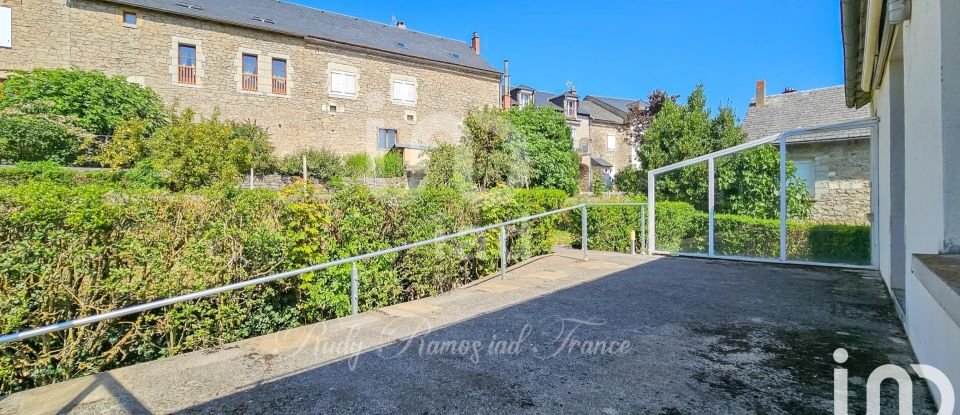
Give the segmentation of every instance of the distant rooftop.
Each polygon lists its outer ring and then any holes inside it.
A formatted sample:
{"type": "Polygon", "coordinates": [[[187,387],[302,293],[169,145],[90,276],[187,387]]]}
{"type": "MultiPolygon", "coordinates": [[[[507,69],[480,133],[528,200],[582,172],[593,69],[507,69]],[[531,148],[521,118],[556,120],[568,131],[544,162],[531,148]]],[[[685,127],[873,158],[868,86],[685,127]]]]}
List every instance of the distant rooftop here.
{"type": "Polygon", "coordinates": [[[273,0],[106,0],[114,3],[263,30],[377,50],[393,54],[418,58],[490,72],[499,73],[484,59],[474,52],[466,40],[455,40],[397,27],[391,24],[380,23],[286,2],[273,0]]]}
{"type": "MultiPolygon", "coordinates": [[[[742,127],[749,141],[793,129],[814,127],[834,124],[871,117],[870,108],[851,109],[846,106],[845,94],[843,85],[824,88],[793,92],[775,95],[767,95],[764,104],[757,106],[756,99],[752,100],[742,127]]],[[[790,141],[815,141],[860,138],[870,135],[868,128],[847,131],[808,135],[797,137],[790,141]]]]}

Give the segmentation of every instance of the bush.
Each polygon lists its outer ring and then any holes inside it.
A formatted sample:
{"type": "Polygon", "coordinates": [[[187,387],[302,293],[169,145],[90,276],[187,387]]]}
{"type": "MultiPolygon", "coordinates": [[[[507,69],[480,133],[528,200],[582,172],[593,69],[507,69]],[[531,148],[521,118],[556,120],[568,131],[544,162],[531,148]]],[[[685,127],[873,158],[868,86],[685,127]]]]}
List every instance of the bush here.
{"type": "Polygon", "coordinates": [[[103,166],[113,168],[131,167],[139,161],[147,157],[148,149],[147,145],[150,132],[149,122],[141,119],[125,120],[117,124],[113,137],[103,144],[93,157],[93,161],[103,166]]]}
{"type": "Polygon", "coordinates": [[[346,156],[344,163],[344,177],[357,178],[369,177],[373,170],[373,163],[369,155],[365,153],[357,153],[346,156]]]}
{"type": "Polygon", "coordinates": [[[460,147],[442,143],[429,152],[426,175],[422,182],[421,187],[434,188],[446,188],[461,192],[467,192],[475,189],[472,177],[472,165],[470,161],[471,155],[466,147],[460,147]]]}
{"type": "Polygon", "coordinates": [[[272,163],[272,148],[268,141],[266,132],[250,123],[222,122],[216,112],[211,118],[195,121],[195,113],[189,109],[172,117],[170,124],[158,129],[148,141],[147,153],[154,167],[174,191],[200,188],[216,182],[232,183],[248,172],[251,167],[269,171],[272,163]]]}
{"type": "Polygon", "coordinates": [[[76,120],[69,117],[39,114],[30,114],[15,110],[10,109],[0,112],[0,163],[7,164],[20,162],[49,161],[60,164],[71,164],[79,158],[85,141],[92,140],[92,136],[88,133],[74,124],[76,120]]]}
{"type": "Polygon", "coordinates": [[[331,150],[322,149],[309,149],[284,157],[277,169],[278,173],[291,176],[302,176],[303,172],[303,158],[306,157],[307,161],[307,165],[308,175],[324,183],[336,177],[341,177],[344,173],[343,159],[331,150]]]}
{"type": "Polygon", "coordinates": [[[165,122],[167,114],[159,97],[151,90],[128,82],[119,76],[108,77],[101,72],[72,69],[36,69],[31,71],[14,72],[3,84],[0,96],[0,108],[15,107],[24,108],[31,112],[76,117],[78,127],[98,135],[111,135],[118,124],[125,120],[138,119],[146,120],[151,129],[157,127],[165,122]]]}
{"type": "MultiPolygon", "coordinates": [[[[788,259],[853,264],[869,264],[871,260],[870,253],[870,227],[857,225],[826,225],[807,222],[787,221],[788,240],[787,251],[788,259]]],[[[715,219],[715,251],[717,255],[765,258],[779,258],[780,220],[763,219],[734,215],[716,214],[715,219]]],[[[708,214],[697,210],[691,205],[684,202],[656,202],[657,250],[665,252],[708,253],[708,214]]],[[[619,207],[592,207],[588,209],[589,227],[589,248],[608,251],[629,252],[629,230],[637,230],[639,236],[640,218],[639,208],[619,207]]],[[[568,221],[574,239],[573,246],[580,247],[580,212],[574,211],[569,214],[568,221]]],[[[587,201],[608,202],[641,202],[643,198],[616,197],[600,199],[578,199],[578,203],[587,201]]]]}
{"type": "Polygon", "coordinates": [[[644,195],[647,193],[647,176],[642,170],[634,168],[633,166],[629,166],[616,174],[614,178],[613,185],[615,190],[629,194],[644,195]]]}
{"type": "MultiPolygon", "coordinates": [[[[118,190],[113,186],[60,184],[53,181],[30,181],[17,186],[0,186],[0,239],[6,242],[0,253],[0,264],[7,264],[0,276],[0,305],[0,330],[8,333],[332,260],[557,208],[566,196],[558,191],[499,190],[485,195],[466,195],[449,189],[424,189],[410,192],[374,191],[362,186],[347,185],[329,201],[321,200],[311,186],[296,185],[277,192],[225,188],[184,195],[148,189],[118,190]]],[[[4,359],[0,359],[0,394],[204,348],[349,314],[350,266],[343,266],[30,340],[4,346],[4,359]]],[[[499,266],[499,230],[495,230],[357,263],[360,271],[360,309],[365,310],[440,293],[494,272],[499,266]]],[[[559,219],[549,218],[508,228],[511,264],[547,249],[546,239],[559,219]]]]}
{"type": "Polygon", "coordinates": [[[380,157],[375,158],[376,176],[380,178],[390,178],[403,177],[405,168],[403,154],[399,151],[391,151],[380,157]]]}

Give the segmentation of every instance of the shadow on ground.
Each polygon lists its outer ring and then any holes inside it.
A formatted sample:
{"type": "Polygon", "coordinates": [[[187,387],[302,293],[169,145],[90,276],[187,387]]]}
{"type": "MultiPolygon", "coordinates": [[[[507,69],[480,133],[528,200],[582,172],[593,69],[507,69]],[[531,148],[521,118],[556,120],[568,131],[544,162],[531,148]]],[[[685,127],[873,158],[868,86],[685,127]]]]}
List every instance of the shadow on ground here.
{"type": "MultiPolygon", "coordinates": [[[[875,273],[675,258],[664,258],[396,343],[344,360],[251,387],[187,409],[184,413],[617,413],[689,414],[704,413],[750,413],[817,414],[833,412],[833,369],[840,367],[849,369],[850,413],[865,413],[865,380],[873,369],[887,363],[905,366],[915,361],[885,288],[875,273]],[[834,363],[831,353],[842,346],[851,356],[843,366],[834,363]]],[[[915,409],[917,413],[935,413],[926,386],[914,376],[915,409]]],[[[896,386],[887,381],[883,390],[884,413],[895,413],[896,386]]]]}

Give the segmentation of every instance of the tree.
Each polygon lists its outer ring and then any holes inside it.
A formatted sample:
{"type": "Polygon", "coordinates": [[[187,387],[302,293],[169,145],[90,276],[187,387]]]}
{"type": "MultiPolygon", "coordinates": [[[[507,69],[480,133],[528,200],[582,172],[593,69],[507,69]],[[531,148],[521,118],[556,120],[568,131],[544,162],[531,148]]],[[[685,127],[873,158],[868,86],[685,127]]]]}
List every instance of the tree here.
{"type": "Polygon", "coordinates": [[[97,135],[112,135],[117,125],[124,120],[145,119],[151,129],[161,125],[166,121],[167,113],[159,97],[151,90],[129,82],[119,76],[109,77],[98,71],[85,71],[74,69],[36,69],[31,71],[14,72],[3,84],[0,96],[0,108],[16,107],[26,112],[37,114],[50,114],[76,117],[77,126],[97,135]]]}
{"type": "Polygon", "coordinates": [[[657,89],[648,96],[648,106],[633,106],[629,107],[626,118],[626,128],[628,135],[628,140],[637,150],[643,143],[643,137],[656,115],[660,112],[667,101],[675,103],[678,96],[672,96],[668,94],[663,90],[657,89]]]}
{"type": "MultiPolygon", "coordinates": [[[[641,145],[638,154],[645,172],[743,143],[746,137],[737,125],[735,114],[731,107],[721,107],[715,117],[707,107],[703,85],[698,85],[683,106],[670,99],[659,99],[662,103],[652,121],[646,123],[638,118],[634,122],[640,130],[641,145]]],[[[771,186],[779,182],[779,153],[772,148],[764,147],[743,152],[718,160],[717,170],[720,176],[717,181],[718,211],[722,208],[727,213],[748,215],[766,218],[775,218],[779,209],[779,186],[771,186]]],[[[701,210],[708,210],[707,163],[698,163],[657,177],[656,183],[658,198],[688,202],[701,210]]],[[[788,212],[794,218],[805,218],[810,214],[806,186],[792,184],[788,189],[788,212]]],[[[792,163],[788,168],[789,183],[799,183],[792,163]]]]}
{"type": "Polygon", "coordinates": [[[579,159],[573,148],[570,130],[563,115],[555,110],[542,107],[528,106],[524,108],[515,107],[506,113],[515,134],[520,135],[525,153],[525,158],[529,163],[529,186],[532,187],[563,190],[570,195],[578,193],[579,159]]]}
{"type": "Polygon", "coordinates": [[[473,178],[480,189],[485,190],[507,182],[513,167],[508,141],[512,134],[512,128],[509,122],[497,108],[483,108],[472,110],[464,120],[465,133],[462,140],[472,157],[473,178]]]}

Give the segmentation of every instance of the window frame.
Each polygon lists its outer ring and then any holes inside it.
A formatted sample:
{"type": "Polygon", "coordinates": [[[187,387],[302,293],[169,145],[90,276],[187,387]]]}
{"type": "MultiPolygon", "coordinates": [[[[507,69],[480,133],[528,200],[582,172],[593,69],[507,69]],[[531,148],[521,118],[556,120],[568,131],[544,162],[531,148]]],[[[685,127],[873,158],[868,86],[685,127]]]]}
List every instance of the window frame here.
{"type": "Polygon", "coordinates": [[[566,106],[565,113],[568,118],[576,118],[577,114],[577,100],[572,98],[567,98],[565,101],[566,106]]]}
{"type": "Polygon", "coordinates": [[[259,55],[254,53],[241,52],[241,90],[245,92],[259,92],[259,55]],[[252,58],[253,62],[252,72],[247,72],[247,64],[249,58],[252,58]],[[246,79],[252,75],[252,83],[246,79]]]}
{"type": "Polygon", "coordinates": [[[388,151],[396,148],[398,136],[398,132],[397,129],[385,128],[379,128],[377,135],[377,149],[380,150],[388,151]],[[392,143],[389,138],[391,137],[392,132],[392,143]]]}
{"type": "Polygon", "coordinates": [[[811,198],[815,199],[817,195],[816,194],[816,161],[813,159],[803,159],[789,160],[795,167],[797,174],[797,179],[803,181],[807,187],[811,198]],[[801,170],[799,166],[804,165],[809,166],[809,181],[804,177],[799,174],[801,170]]]}
{"type": "Polygon", "coordinates": [[[271,74],[271,93],[278,95],[289,95],[289,79],[288,70],[289,60],[281,57],[271,57],[271,64],[270,68],[271,74]],[[283,66],[283,77],[276,77],[277,62],[282,62],[283,66]],[[277,82],[278,79],[282,79],[283,83],[283,90],[278,93],[277,82]]]}
{"type": "Polygon", "coordinates": [[[193,68],[193,82],[184,82],[184,78],[180,72],[178,72],[177,79],[177,84],[182,85],[199,85],[198,45],[184,42],[177,42],[177,59],[178,71],[182,71],[182,68],[193,68]],[[192,50],[192,64],[184,64],[184,48],[192,50]]]}
{"type": "Polygon", "coordinates": [[[394,78],[391,83],[391,91],[392,101],[397,104],[412,106],[417,104],[417,82],[413,80],[398,78],[394,78]],[[398,84],[407,87],[410,94],[409,99],[405,99],[402,97],[398,97],[397,90],[398,84]]]}
{"type": "Polygon", "coordinates": [[[337,69],[331,69],[329,79],[329,89],[330,95],[347,98],[358,98],[358,77],[356,73],[337,69]],[[339,91],[335,90],[335,77],[338,75],[352,77],[353,81],[353,93],[339,91]]]}
{"type": "Polygon", "coordinates": [[[0,33],[0,38],[4,43],[0,43],[0,49],[13,49],[13,8],[7,5],[0,5],[0,10],[4,10],[2,18],[6,26],[3,33],[0,33]]]}
{"type": "Polygon", "coordinates": [[[607,134],[606,138],[607,144],[607,151],[616,151],[617,147],[617,138],[615,134],[607,134]]]}
{"type": "Polygon", "coordinates": [[[124,27],[135,28],[139,26],[140,16],[138,12],[130,10],[120,10],[120,16],[121,22],[124,27]],[[127,22],[127,16],[133,16],[134,21],[131,23],[127,22]]]}

